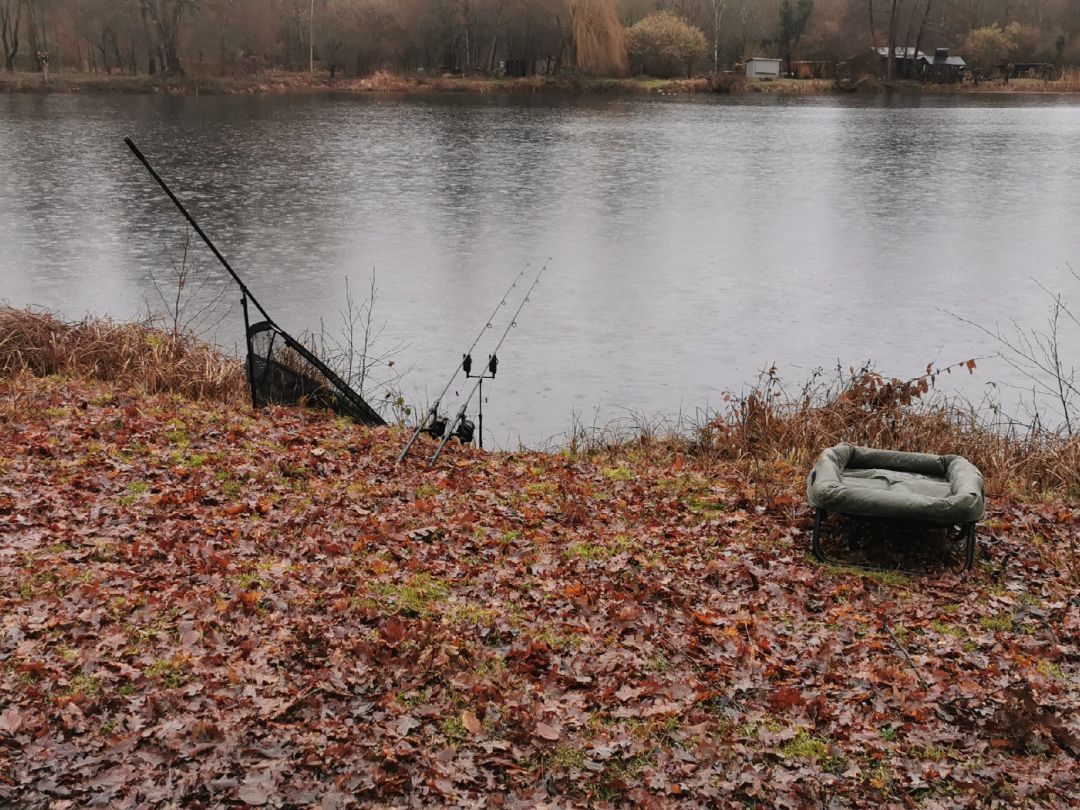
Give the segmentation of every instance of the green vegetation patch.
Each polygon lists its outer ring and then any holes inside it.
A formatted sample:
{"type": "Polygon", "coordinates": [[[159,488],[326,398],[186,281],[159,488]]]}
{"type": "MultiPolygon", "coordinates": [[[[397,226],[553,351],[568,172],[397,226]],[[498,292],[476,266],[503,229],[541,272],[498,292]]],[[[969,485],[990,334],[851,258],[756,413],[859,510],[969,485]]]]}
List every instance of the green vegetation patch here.
{"type": "Polygon", "coordinates": [[[446,601],[449,595],[449,589],[442,583],[433,579],[429,574],[418,574],[402,583],[377,583],[371,586],[371,592],[385,604],[395,610],[410,616],[426,616],[433,612],[437,607],[446,601]]]}

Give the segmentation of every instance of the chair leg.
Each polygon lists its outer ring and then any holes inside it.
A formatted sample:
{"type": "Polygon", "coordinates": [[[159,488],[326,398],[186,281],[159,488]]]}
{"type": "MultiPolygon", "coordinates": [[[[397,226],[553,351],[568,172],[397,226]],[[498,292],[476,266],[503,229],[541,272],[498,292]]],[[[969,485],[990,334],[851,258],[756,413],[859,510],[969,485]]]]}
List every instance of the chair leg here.
{"type": "Polygon", "coordinates": [[[964,534],[966,539],[965,562],[964,570],[967,571],[972,568],[974,561],[976,542],[976,522],[970,522],[964,526],[964,534]]]}
{"type": "Polygon", "coordinates": [[[821,549],[821,530],[823,520],[827,513],[824,509],[819,508],[815,510],[815,515],[812,539],[812,551],[816,559],[822,562],[826,562],[827,560],[821,549]]]}

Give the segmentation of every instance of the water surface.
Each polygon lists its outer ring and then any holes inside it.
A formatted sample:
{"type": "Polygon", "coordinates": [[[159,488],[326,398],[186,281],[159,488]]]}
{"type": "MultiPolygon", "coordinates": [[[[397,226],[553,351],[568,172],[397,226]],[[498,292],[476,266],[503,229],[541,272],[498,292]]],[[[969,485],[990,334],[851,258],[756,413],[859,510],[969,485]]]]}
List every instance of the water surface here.
{"type": "MultiPolygon", "coordinates": [[[[404,345],[396,359],[410,398],[433,397],[509,281],[525,266],[550,268],[500,354],[499,380],[485,388],[487,441],[538,443],[569,428],[573,411],[590,424],[632,411],[649,414],[718,406],[723,390],[740,388],[773,362],[794,382],[816,367],[871,361],[897,377],[992,351],[984,336],[944,310],[982,324],[1042,324],[1049,301],[1032,279],[1080,297],[1080,284],[1068,276],[1067,263],[1080,268],[1080,103],[1064,97],[713,99],[409,96],[186,98],[10,95],[0,98],[0,297],[12,305],[41,305],[75,318],[90,313],[135,317],[155,298],[150,270],[160,277],[183,232],[182,220],[121,142],[131,134],[274,316],[287,330],[338,329],[346,281],[359,298],[375,272],[381,348],[404,345]]],[[[231,348],[241,340],[238,298],[221,271],[198,294],[224,288],[233,310],[210,336],[231,348]]],[[[976,399],[990,382],[1023,383],[1007,363],[989,361],[971,379],[948,378],[976,399]]],[[[213,259],[202,249],[200,265],[210,273],[213,259]]],[[[1080,356],[1074,331],[1066,348],[1080,356]]]]}

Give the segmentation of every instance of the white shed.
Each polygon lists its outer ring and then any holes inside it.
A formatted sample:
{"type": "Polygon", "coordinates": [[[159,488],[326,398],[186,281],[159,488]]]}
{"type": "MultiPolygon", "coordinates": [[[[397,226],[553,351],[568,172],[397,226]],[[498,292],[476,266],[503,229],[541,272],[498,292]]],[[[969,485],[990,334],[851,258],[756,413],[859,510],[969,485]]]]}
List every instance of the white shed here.
{"type": "Polygon", "coordinates": [[[748,60],[745,65],[745,74],[747,78],[779,78],[781,73],[781,59],[755,57],[748,60]]]}

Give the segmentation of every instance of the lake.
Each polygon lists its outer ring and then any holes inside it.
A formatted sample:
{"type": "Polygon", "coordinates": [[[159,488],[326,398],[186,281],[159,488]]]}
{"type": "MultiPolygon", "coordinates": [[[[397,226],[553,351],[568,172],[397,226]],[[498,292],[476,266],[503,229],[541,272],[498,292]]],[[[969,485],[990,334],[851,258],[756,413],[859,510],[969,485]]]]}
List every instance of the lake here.
{"type": "MultiPolygon", "coordinates": [[[[394,350],[403,390],[415,402],[434,398],[506,287],[523,267],[549,269],[501,351],[498,378],[485,386],[485,440],[492,445],[541,444],[571,428],[573,415],[590,426],[627,415],[690,413],[721,405],[724,390],[740,390],[773,362],[794,388],[816,368],[872,362],[889,375],[913,377],[927,367],[991,354],[995,347],[969,323],[1041,326],[1050,300],[1035,282],[1066,293],[1080,307],[1080,285],[1067,266],[1080,267],[1080,99],[1054,96],[599,98],[500,96],[349,96],[145,97],[8,95],[0,98],[0,299],[14,306],[38,305],[75,319],[88,313],[130,318],[145,312],[183,237],[184,221],[121,142],[130,134],[283,328],[340,334],[346,287],[363,300],[375,274],[377,350],[394,350]]],[[[231,350],[243,340],[238,295],[201,245],[194,258],[206,283],[194,290],[195,303],[226,291],[205,334],[231,350]]],[[[1024,381],[1007,363],[990,358],[972,376],[953,374],[946,381],[974,400],[997,389],[1012,403],[1024,381]]],[[[493,344],[516,301],[513,297],[485,338],[493,344]]],[[[1071,358],[1080,357],[1075,330],[1064,339],[1071,358]]]]}

